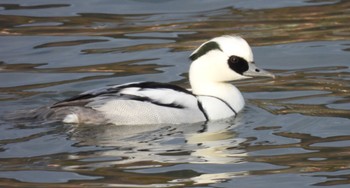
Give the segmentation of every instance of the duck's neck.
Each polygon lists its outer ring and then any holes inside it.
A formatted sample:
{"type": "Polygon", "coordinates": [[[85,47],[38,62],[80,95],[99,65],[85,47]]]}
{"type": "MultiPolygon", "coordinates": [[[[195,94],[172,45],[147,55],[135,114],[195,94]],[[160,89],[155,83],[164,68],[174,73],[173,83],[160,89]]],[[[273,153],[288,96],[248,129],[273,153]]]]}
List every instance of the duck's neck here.
{"type": "Polygon", "coordinates": [[[196,95],[201,96],[201,95],[214,97],[219,98],[227,103],[237,112],[238,112],[243,109],[243,108],[245,104],[244,99],[241,93],[236,87],[231,84],[223,82],[212,82],[204,81],[200,82],[200,81],[194,79],[190,79],[190,81],[192,88],[192,92],[196,95]]]}
{"type": "Polygon", "coordinates": [[[233,75],[229,69],[226,64],[218,63],[214,64],[213,62],[227,62],[227,56],[223,55],[220,51],[214,50],[215,51],[208,52],[205,56],[193,61],[190,67],[189,74],[189,78],[192,89],[192,92],[196,95],[203,95],[215,97],[220,99],[224,101],[228,104],[237,112],[243,109],[244,105],[244,99],[240,91],[234,86],[226,81],[237,79],[240,78],[233,75]]]}

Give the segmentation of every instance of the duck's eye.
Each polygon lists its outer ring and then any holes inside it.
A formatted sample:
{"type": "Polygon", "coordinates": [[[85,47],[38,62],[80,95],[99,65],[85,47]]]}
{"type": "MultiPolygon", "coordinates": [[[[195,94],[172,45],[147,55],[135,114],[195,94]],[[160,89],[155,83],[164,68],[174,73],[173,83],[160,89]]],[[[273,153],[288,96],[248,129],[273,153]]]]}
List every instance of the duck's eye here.
{"type": "Polygon", "coordinates": [[[236,56],[230,56],[228,60],[228,64],[230,68],[239,74],[242,74],[249,69],[249,67],[248,62],[244,59],[240,57],[236,56]]]}
{"type": "Polygon", "coordinates": [[[238,63],[239,62],[239,58],[235,56],[231,56],[229,59],[229,61],[231,64],[238,63]]]}

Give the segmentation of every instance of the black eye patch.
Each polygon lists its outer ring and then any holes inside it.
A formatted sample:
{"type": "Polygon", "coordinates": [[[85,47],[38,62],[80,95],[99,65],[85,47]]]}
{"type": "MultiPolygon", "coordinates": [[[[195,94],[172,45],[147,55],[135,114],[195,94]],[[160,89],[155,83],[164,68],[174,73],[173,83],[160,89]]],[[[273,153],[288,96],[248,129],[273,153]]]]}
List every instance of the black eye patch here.
{"type": "Polygon", "coordinates": [[[246,71],[250,68],[249,67],[248,62],[244,59],[240,57],[236,56],[230,56],[228,60],[228,64],[230,68],[239,74],[241,74],[241,75],[246,71]]]}

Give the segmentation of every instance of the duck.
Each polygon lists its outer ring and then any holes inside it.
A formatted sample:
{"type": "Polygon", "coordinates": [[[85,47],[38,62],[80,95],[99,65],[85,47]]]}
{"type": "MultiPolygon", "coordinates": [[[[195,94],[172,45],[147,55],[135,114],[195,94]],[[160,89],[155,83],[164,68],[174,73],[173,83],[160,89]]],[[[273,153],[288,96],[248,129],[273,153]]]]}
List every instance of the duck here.
{"type": "Polygon", "coordinates": [[[257,67],[254,61],[252,50],[246,40],[239,36],[235,35],[223,35],[209,40],[202,44],[190,54],[191,64],[189,70],[189,82],[192,89],[187,89],[173,84],[156,82],[135,82],[118,85],[108,86],[87,91],[77,95],[55,103],[47,108],[40,116],[49,119],[69,124],[103,124],[124,125],[157,124],[175,124],[194,123],[212,121],[234,117],[244,108],[245,102],[242,94],[236,86],[229,82],[233,81],[255,77],[269,77],[274,78],[273,74],[263,69],[257,67]]]}

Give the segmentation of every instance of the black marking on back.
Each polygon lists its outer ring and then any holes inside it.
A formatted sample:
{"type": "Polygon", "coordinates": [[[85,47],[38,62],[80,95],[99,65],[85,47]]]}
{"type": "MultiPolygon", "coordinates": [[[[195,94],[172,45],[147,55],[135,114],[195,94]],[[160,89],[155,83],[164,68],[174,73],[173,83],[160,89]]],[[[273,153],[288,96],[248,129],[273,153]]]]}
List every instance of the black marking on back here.
{"type": "MultiPolygon", "coordinates": [[[[119,90],[131,87],[138,87],[142,89],[163,89],[161,88],[176,90],[174,91],[182,92],[184,93],[193,95],[192,92],[189,91],[179,86],[165,83],[153,82],[138,82],[140,83],[135,83],[119,86],[121,87],[116,87],[120,89],[119,90]]],[[[112,87],[111,89],[113,89],[112,87]]]]}
{"type": "Polygon", "coordinates": [[[209,42],[208,42],[201,46],[196,52],[197,53],[192,54],[190,57],[191,60],[194,61],[200,57],[204,55],[210,51],[213,50],[218,50],[222,51],[218,43],[213,41],[209,42]]]}
{"type": "Polygon", "coordinates": [[[230,68],[239,74],[243,75],[243,73],[249,69],[249,67],[248,62],[244,59],[240,57],[236,56],[232,55],[234,56],[230,56],[228,60],[228,64],[230,68]]]}
{"type": "MultiPolygon", "coordinates": [[[[194,95],[191,92],[181,87],[175,85],[163,83],[153,82],[140,82],[138,83],[134,83],[122,85],[115,87],[112,86],[100,91],[100,92],[95,93],[91,93],[81,94],[64,100],[56,103],[51,106],[51,108],[59,107],[64,106],[81,106],[86,104],[89,103],[92,98],[100,96],[112,96],[119,97],[123,96],[127,96],[119,93],[119,92],[124,89],[129,88],[134,88],[132,87],[140,88],[140,90],[147,89],[171,89],[176,91],[185,93],[190,95],[194,95]]],[[[166,106],[176,108],[183,108],[185,107],[178,104],[173,103],[167,104],[160,103],[151,99],[147,97],[143,97],[131,95],[127,95],[128,100],[129,99],[143,101],[148,101],[154,104],[162,106],[166,106]]]]}
{"type": "Polygon", "coordinates": [[[147,102],[160,106],[174,108],[180,109],[184,109],[186,107],[184,106],[174,102],[172,103],[161,103],[157,101],[150,99],[152,98],[146,97],[137,96],[133,95],[121,94],[120,96],[124,99],[129,99],[137,101],[146,102],[147,102]]]}

